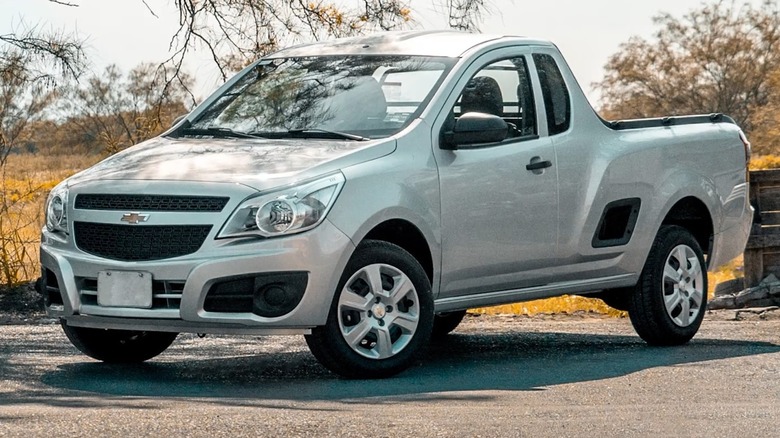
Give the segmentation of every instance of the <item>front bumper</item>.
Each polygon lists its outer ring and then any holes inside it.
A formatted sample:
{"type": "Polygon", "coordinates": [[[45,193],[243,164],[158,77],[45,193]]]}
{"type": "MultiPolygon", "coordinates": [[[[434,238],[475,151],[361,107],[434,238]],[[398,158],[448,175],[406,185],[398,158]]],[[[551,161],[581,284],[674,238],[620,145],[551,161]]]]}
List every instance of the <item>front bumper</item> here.
{"type": "Polygon", "coordinates": [[[41,247],[41,263],[44,270],[44,278],[49,277],[48,293],[58,292],[62,300],[48,300],[46,310],[50,316],[63,318],[71,325],[99,328],[207,333],[261,334],[304,333],[313,327],[325,324],[337,283],[354,248],[351,240],[326,219],[316,228],[300,234],[272,239],[234,239],[187,256],[144,262],[125,262],[105,259],[85,253],[72,246],[59,244],[58,240],[44,230],[41,247]],[[213,284],[221,279],[289,271],[308,272],[308,280],[300,303],[289,313],[273,318],[259,316],[251,312],[214,312],[203,309],[207,294],[213,284]],[[110,270],[148,272],[159,285],[155,291],[155,300],[167,304],[150,308],[106,307],[97,304],[95,283],[99,272],[110,270]]]}

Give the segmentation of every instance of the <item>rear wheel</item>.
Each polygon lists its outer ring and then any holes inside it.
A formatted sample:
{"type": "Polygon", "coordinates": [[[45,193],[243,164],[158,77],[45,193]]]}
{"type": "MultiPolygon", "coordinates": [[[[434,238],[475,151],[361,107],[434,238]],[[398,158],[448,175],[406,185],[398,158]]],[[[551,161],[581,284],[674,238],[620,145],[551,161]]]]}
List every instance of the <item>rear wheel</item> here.
{"type": "Polygon", "coordinates": [[[703,254],[697,242],[687,230],[678,226],[663,226],[656,237],[629,306],[629,315],[633,325],[639,336],[651,345],[678,345],[688,342],[697,332],[703,319],[707,298],[707,274],[703,254]]]}
{"type": "Polygon", "coordinates": [[[434,318],[432,334],[432,338],[443,338],[457,328],[462,321],[466,314],[466,310],[457,311],[440,313],[435,314],[434,318]]]}
{"type": "Polygon", "coordinates": [[[346,267],[333,300],[326,325],[314,328],[311,334],[306,336],[306,341],[313,355],[326,367],[336,373],[349,378],[383,378],[399,373],[411,365],[430,337],[433,323],[433,302],[429,280],[419,263],[407,252],[395,245],[379,241],[366,241],[358,247],[346,267]]]}
{"type": "Polygon", "coordinates": [[[167,349],[177,337],[178,333],[100,329],[78,327],[67,325],[66,320],[60,320],[64,332],[73,345],[86,355],[98,360],[110,363],[136,363],[145,361],[158,355],[167,349]]]}

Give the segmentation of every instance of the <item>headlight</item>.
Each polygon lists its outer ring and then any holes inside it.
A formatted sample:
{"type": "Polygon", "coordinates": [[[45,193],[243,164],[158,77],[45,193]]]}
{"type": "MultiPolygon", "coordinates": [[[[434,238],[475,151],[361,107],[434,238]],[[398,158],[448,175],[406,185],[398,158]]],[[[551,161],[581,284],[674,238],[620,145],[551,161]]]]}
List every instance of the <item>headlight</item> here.
{"type": "Polygon", "coordinates": [[[245,200],[236,210],[219,233],[218,238],[247,236],[255,236],[272,237],[296,233],[308,230],[315,227],[324,219],[338,195],[345,181],[343,174],[337,173],[320,179],[293,187],[268,194],[263,194],[245,200]]]}
{"type": "Polygon", "coordinates": [[[51,232],[68,232],[67,208],[68,202],[68,190],[67,185],[58,185],[49,193],[46,204],[46,227],[51,232]]]}

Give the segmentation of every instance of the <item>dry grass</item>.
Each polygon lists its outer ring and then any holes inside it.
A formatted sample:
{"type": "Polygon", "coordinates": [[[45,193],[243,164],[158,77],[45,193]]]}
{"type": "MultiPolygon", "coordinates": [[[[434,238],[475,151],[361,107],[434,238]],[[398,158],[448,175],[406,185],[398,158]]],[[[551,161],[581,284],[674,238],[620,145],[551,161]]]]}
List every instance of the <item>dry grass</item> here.
{"type": "Polygon", "coordinates": [[[780,156],[772,155],[765,155],[763,156],[755,156],[751,158],[749,166],[750,170],[762,170],[780,168],[780,156]]]}
{"type": "Polygon", "coordinates": [[[628,316],[626,312],[616,310],[608,306],[602,301],[598,299],[572,295],[565,295],[563,296],[506,305],[474,309],[470,310],[471,313],[486,314],[516,314],[520,315],[557,314],[592,313],[618,317],[623,317],[628,316]]]}
{"type": "Polygon", "coordinates": [[[6,164],[6,173],[8,177],[19,179],[29,179],[35,181],[55,181],[55,185],[63,179],[98,162],[104,157],[96,155],[59,155],[55,156],[33,155],[10,155],[6,164]]]}
{"type": "Polygon", "coordinates": [[[0,260],[0,285],[13,285],[34,279],[39,275],[38,259],[39,255],[39,238],[44,219],[43,205],[49,191],[62,179],[94,163],[98,158],[78,156],[50,157],[31,155],[11,155],[0,173],[0,260]]]}

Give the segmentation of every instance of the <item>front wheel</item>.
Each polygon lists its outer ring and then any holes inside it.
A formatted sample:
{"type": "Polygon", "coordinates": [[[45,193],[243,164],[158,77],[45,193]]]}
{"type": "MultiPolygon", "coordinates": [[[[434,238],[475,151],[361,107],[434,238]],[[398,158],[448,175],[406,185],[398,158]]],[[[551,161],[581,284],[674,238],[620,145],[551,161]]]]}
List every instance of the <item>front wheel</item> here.
{"type": "Polygon", "coordinates": [[[66,320],[61,320],[62,329],[73,345],[86,355],[101,361],[111,363],[136,363],[145,361],[158,355],[168,348],[177,337],[178,333],[119,330],[86,328],[67,325],[66,320]]]}
{"type": "Polygon", "coordinates": [[[639,336],[651,345],[679,345],[688,342],[697,332],[702,322],[707,299],[707,275],[705,262],[700,247],[688,230],[678,226],[662,226],[654,242],[629,305],[629,316],[634,327],[639,336]]]}
{"type": "Polygon", "coordinates": [[[433,302],[429,280],[421,266],[408,252],[393,244],[379,241],[367,241],[359,245],[348,263],[342,276],[332,303],[326,325],[314,328],[311,334],[306,336],[306,341],[313,355],[328,369],[347,378],[383,378],[399,373],[410,366],[429,339],[433,323],[433,302]]]}

